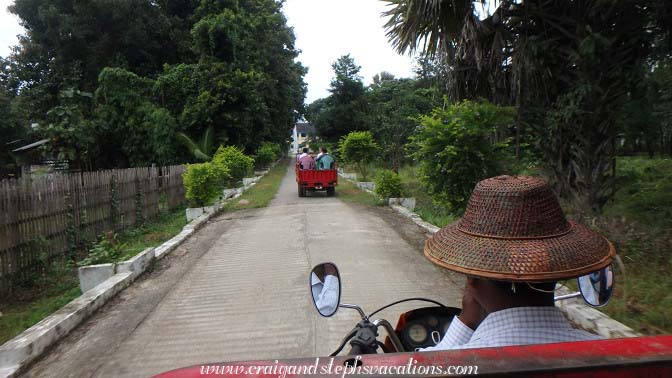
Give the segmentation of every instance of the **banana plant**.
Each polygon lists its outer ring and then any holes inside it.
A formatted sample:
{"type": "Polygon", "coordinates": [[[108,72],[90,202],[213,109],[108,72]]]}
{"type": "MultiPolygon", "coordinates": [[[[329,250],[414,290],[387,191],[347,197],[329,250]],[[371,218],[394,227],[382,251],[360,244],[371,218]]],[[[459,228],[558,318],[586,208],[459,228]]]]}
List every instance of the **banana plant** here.
{"type": "Polygon", "coordinates": [[[177,135],[179,140],[187,147],[194,158],[200,161],[207,161],[211,160],[213,151],[214,128],[211,126],[206,129],[199,142],[197,142],[183,132],[178,132],[177,135]]]}

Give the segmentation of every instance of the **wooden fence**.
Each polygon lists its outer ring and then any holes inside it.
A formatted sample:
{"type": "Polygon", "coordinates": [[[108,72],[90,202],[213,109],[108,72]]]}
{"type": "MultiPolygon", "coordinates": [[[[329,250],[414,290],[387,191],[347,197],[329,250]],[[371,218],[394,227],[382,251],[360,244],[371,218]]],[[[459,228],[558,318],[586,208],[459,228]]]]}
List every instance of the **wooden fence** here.
{"type": "Polygon", "coordinates": [[[57,173],[44,176],[5,180],[0,181],[0,297],[11,293],[15,285],[43,272],[44,266],[54,258],[70,253],[74,253],[86,243],[96,240],[98,236],[107,231],[117,231],[137,224],[156,215],[159,211],[174,208],[184,203],[184,188],[182,180],[183,166],[137,168],[77,173],[57,173]]]}

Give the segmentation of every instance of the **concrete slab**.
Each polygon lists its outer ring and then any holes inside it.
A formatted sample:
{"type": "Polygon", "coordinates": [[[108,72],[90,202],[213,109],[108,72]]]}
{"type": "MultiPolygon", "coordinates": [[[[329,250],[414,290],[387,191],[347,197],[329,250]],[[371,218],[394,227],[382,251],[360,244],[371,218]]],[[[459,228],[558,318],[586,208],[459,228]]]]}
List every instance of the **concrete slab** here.
{"type": "Polygon", "coordinates": [[[80,291],[85,292],[97,286],[111,277],[115,274],[115,264],[107,263],[109,264],[101,264],[78,267],[78,273],[80,285],[80,291]]]}
{"type": "Polygon", "coordinates": [[[410,211],[414,211],[416,204],[416,199],[412,197],[408,197],[410,198],[389,198],[388,201],[388,205],[397,205],[402,206],[410,210],[410,211]]]}
{"type": "Polygon", "coordinates": [[[223,197],[224,199],[228,199],[234,196],[238,191],[238,189],[236,188],[232,188],[228,189],[224,189],[223,192],[223,197]]]}
{"type": "MultiPolygon", "coordinates": [[[[629,327],[611,318],[602,312],[586,304],[583,298],[579,297],[556,302],[556,307],[560,308],[565,314],[568,319],[584,329],[606,338],[636,337],[641,335],[629,327]]],[[[560,295],[567,294],[571,291],[563,286],[555,291],[560,295]]]]}
{"type": "Polygon", "coordinates": [[[375,191],[375,183],[373,182],[356,182],[356,186],[361,189],[363,190],[372,192],[375,191]]]}
{"type": "Polygon", "coordinates": [[[131,273],[134,279],[138,276],[144,272],[154,259],[154,247],[146,249],[132,258],[128,260],[118,263],[116,269],[117,273],[131,273]]]}
{"type": "MultiPolygon", "coordinates": [[[[82,327],[87,330],[69,338],[32,368],[27,377],[73,376],[90,377],[130,377],[149,376],[177,367],[215,361],[286,358],[329,354],[357,321],[357,312],[344,310],[329,319],[318,317],[310,300],[308,273],[313,264],[332,260],[340,266],[343,280],[343,301],[359,303],[368,311],[403,297],[430,296],[448,305],[459,305],[461,283],[427,261],[421,253],[425,235],[416,226],[385,208],[369,209],[343,203],[337,197],[315,196],[301,198],[297,197],[292,165],[288,165],[287,173],[279,191],[268,208],[248,210],[215,217],[167,259],[156,263],[167,268],[168,272],[147,276],[123,293],[123,297],[82,327]],[[410,235],[401,235],[389,222],[400,222],[410,235]],[[381,210],[391,219],[380,218],[381,210]],[[72,372],[73,365],[82,370],[72,372]],[[206,240],[214,241],[204,246],[206,240]]],[[[380,316],[394,323],[400,313],[418,305],[412,303],[384,311],[380,316]]]]}
{"type": "Polygon", "coordinates": [[[188,222],[192,221],[192,220],[197,218],[205,213],[205,208],[203,207],[199,207],[197,208],[187,208],[185,211],[186,218],[188,222]]]}

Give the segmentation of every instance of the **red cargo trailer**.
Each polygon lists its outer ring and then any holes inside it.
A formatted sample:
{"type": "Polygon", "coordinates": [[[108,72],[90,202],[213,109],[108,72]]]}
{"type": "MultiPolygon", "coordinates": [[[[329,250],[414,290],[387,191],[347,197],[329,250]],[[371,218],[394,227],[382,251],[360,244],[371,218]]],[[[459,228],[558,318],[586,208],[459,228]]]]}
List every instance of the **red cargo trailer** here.
{"type": "Polygon", "coordinates": [[[323,170],[310,170],[300,169],[298,163],[295,165],[295,172],[299,197],[305,197],[307,191],[326,191],[327,196],[333,196],[335,193],[335,187],[337,186],[338,178],[337,169],[323,170]]]}

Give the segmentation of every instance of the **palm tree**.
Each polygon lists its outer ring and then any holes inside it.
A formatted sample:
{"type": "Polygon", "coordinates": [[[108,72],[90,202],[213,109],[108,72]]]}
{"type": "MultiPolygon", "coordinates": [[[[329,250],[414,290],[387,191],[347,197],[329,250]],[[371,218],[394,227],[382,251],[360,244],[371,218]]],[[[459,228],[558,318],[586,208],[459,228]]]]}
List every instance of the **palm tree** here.
{"type": "Polygon", "coordinates": [[[660,0],[527,0],[477,1],[484,6],[491,2],[496,10],[478,15],[471,0],[383,0],[393,7],[382,15],[390,17],[385,26],[389,40],[399,53],[420,53],[440,58],[445,70],[444,86],[452,101],[483,98],[499,104],[516,105],[518,112],[516,135],[517,146],[525,126],[538,145],[549,171],[561,193],[568,197],[580,197],[585,207],[599,209],[610,195],[615,164],[615,115],[636,82],[642,78],[644,64],[651,49],[653,35],[664,35],[669,40],[671,6],[661,6],[660,0]]]}
{"type": "Polygon", "coordinates": [[[179,140],[187,147],[194,157],[196,159],[202,161],[207,161],[212,158],[213,148],[214,128],[211,126],[206,129],[199,142],[196,142],[184,133],[180,132],[177,133],[179,140]]]}

